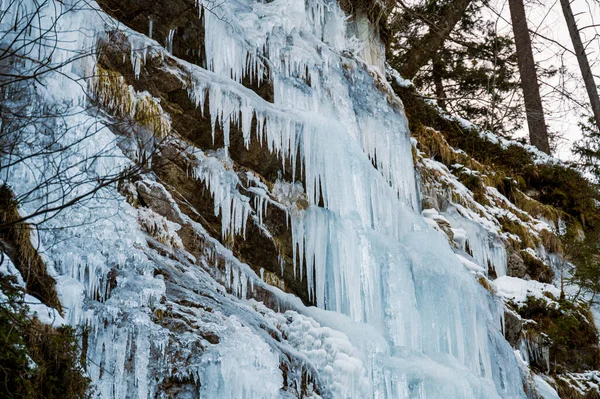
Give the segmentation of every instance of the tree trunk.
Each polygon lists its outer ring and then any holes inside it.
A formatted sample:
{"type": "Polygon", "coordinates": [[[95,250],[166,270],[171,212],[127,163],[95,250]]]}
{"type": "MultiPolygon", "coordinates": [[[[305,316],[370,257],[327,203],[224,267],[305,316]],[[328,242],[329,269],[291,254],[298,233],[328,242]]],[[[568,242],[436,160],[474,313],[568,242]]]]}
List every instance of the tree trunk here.
{"type": "Polygon", "coordinates": [[[598,132],[600,132],[600,98],[589,63],[571,7],[569,0],[560,0],[562,7],[564,16],[567,23],[570,35],[582,75],[589,98],[598,132]]]}
{"type": "Polygon", "coordinates": [[[472,0],[457,0],[447,7],[445,14],[440,19],[443,23],[438,26],[430,26],[428,33],[419,40],[413,47],[409,49],[405,55],[405,60],[399,72],[401,76],[407,79],[412,79],[421,68],[428,63],[443,45],[447,38],[453,30],[456,24],[459,22],[472,0]]]}
{"type": "Polygon", "coordinates": [[[437,103],[441,109],[447,112],[446,97],[442,78],[441,73],[441,68],[442,68],[440,64],[434,61],[433,64],[433,69],[432,73],[435,86],[435,90],[437,99],[437,103]]]}
{"type": "Polygon", "coordinates": [[[531,144],[546,153],[550,153],[548,134],[543,112],[543,110],[532,49],[531,39],[529,34],[523,0],[509,0],[510,11],[511,15],[520,75],[521,79],[521,85],[523,92],[530,140],[531,144]]]}

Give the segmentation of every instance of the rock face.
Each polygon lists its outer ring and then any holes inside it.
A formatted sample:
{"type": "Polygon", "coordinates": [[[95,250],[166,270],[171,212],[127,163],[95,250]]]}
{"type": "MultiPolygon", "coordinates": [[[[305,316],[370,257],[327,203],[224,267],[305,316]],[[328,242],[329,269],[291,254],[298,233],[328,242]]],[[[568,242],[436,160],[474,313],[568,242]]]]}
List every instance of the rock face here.
{"type": "Polygon", "coordinates": [[[518,347],[522,338],[523,324],[522,319],[514,312],[505,312],[504,330],[505,329],[504,335],[509,343],[514,347],[518,347]]]}
{"type": "Polygon", "coordinates": [[[523,278],[527,275],[527,267],[522,257],[515,251],[511,251],[508,258],[507,267],[507,275],[516,277],[523,278]]]}
{"type": "MultiPolygon", "coordinates": [[[[203,110],[192,103],[185,88],[187,72],[180,66],[157,57],[148,57],[137,78],[133,74],[132,66],[121,54],[133,51],[123,36],[115,33],[110,40],[102,44],[99,62],[105,70],[113,71],[124,77],[124,84],[130,84],[139,92],[149,92],[154,98],[159,99],[162,108],[169,116],[173,130],[172,134],[179,134],[190,143],[176,145],[165,142],[160,152],[155,154],[152,161],[152,169],[161,180],[201,214],[203,223],[215,236],[219,236],[222,227],[220,218],[212,214],[215,204],[210,192],[186,172],[196,166],[181,154],[189,144],[206,150],[216,150],[223,147],[223,130],[216,130],[213,137],[208,103],[203,110]]],[[[285,210],[266,202],[264,211],[265,217],[259,228],[253,218],[247,226],[246,239],[232,242],[232,250],[258,273],[263,269],[271,273],[282,274],[282,263],[292,264],[292,239],[287,224],[288,215],[285,210]],[[268,235],[262,234],[261,229],[268,228],[268,235]]],[[[247,186],[238,188],[252,199],[258,196],[252,192],[253,182],[247,181],[246,172],[250,173],[261,182],[271,186],[279,176],[292,180],[291,172],[281,173],[281,161],[276,155],[266,152],[257,138],[252,138],[248,147],[244,143],[241,132],[235,128],[230,131],[231,138],[228,152],[231,157],[232,166],[240,178],[240,183],[247,186]]],[[[297,279],[292,268],[285,268],[281,277],[288,292],[292,292],[309,305],[306,279],[297,279]]],[[[169,14],[163,17],[168,20],[169,14]]]]}
{"type": "Polygon", "coordinates": [[[180,58],[193,63],[202,64],[204,55],[204,30],[195,0],[172,0],[161,2],[146,0],[130,1],[102,0],[98,3],[106,13],[135,30],[142,33],[155,40],[170,52],[180,58]]]}

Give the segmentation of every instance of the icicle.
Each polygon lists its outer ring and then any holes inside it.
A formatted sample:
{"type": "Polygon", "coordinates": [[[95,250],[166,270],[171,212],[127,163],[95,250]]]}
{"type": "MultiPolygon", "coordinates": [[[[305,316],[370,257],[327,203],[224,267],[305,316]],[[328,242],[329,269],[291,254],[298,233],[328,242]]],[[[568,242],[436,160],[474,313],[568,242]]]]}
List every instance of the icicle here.
{"type": "MultiPolygon", "coordinates": [[[[214,214],[221,217],[222,237],[227,237],[235,235],[241,235],[245,237],[246,225],[248,218],[252,212],[251,206],[249,204],[250,199],[240,194],[237,188],[240,184],[239,179],[233,171],[225,169],[221,160],[214,157],[206,156],[201,150],[195,150],[192,155],[197,159],[198,165],[194,170],[193,177],[205,183],[210,192],[214,202],[214,214]]],[[[223,157],[224,152],[219,155],[223,157]]]]}
{"type": "Polygon", "coordinates": [[[174,28],[169,30],[166,40],[166,47],[167,51],[171,54],[173,54],[173,44],[174,36],[176,29],[177,28],[174,28]]]}

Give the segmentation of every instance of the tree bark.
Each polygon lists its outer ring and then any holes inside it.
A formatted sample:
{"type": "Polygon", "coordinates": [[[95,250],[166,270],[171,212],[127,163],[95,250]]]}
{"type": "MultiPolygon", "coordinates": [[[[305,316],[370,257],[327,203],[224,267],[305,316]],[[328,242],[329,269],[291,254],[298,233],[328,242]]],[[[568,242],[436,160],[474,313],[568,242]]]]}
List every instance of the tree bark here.
{"type": "Polygon", "coordinates": [[[533,56],[531,40],[529,34],[523,0],[509,0],[509,4],[514,35],[519,69],[521,80],[521,85],[523,92],[530,140],[531,144],[546,153],[550,154],[550,149],[547,129],[544,116],[536,70],[533,56]]]}
{"type": "Polygon", "coordinates": [[[412,79],[422,67],[428,63],[443,45],[447,38],[453,30],[456,24],[459,22],[472,0],[457,0],[447,7],[445,14],[441,16],[440,20],[445,22],[438,26],[430,26],[428,33],[419,40],[413,47],[409,49],[405,55],[405,60],[399,72],[403,78],[412,79]]]}
{"type": "Polygon", "coordinates": [[[570,4],[569,0],[560,0],[563,12],[569,31],[571,39],[579,65],[589,98],[595,121],[598,130],[600,133],[600,98],[589,63],[573,13],[570,4]]]}
{"type": "Polygon", "coordinates": [[[435,86],[435,91],[437,99],[437,103],[441,109],[447,112],[446,97],[443,81],[441,75],[441,67],[438,62],[433,61],[433,71],[432,73],[435,86]]]}

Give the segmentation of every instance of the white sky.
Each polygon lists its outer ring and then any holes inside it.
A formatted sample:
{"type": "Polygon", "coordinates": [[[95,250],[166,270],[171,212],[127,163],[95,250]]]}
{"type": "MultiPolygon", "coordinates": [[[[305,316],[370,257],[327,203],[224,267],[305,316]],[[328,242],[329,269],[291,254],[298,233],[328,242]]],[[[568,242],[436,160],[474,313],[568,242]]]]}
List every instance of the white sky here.
{"type": "MultiPolygon", "coordinates": [[[[581,120],[580,115],[586,113],[591,114],[588,98],[576,58],[573,54],[565,50],[562,46],[572,51],[572,45],[559,0],[526,0],[526,5],[530,29],[557,43],[553,43],[539,36],[532,36],[534,46],[537,53],[533,57],[544,66],[564,67],[573,77],[565,83],[564,89],[569,92],[576,101],[564,100],[555,95],[545,105],[546,121],[551,131],[557,132],[565,137],[559,141],[556,156],[562,159],[567,159],[571,158],[570,150],[574,141],[581,137],[581,131],[577,124],[581,120]]],[[[596,24],[599,26],[585,28],[581,32],[584,43],[590,41],[587,50],[588,57],[597,85],[600,84],[600,0],[572,0],[572,8],[579,27],[581,28],[596,24]]],[[[491,0],[491,6],[504,18],[499,21],[498,27],[501,32],[511,32],[512,28],[508,23],[510,17],[507,0],[491,0]]],[[[541,88],[543,97],[552,93],[553,89],[543,84],[541,88]]],[[[557,76],[548,83],[563,88],[561,78],[557,76]]],[[[524,125],[522,135],[528,134],[524,125]]]]}

